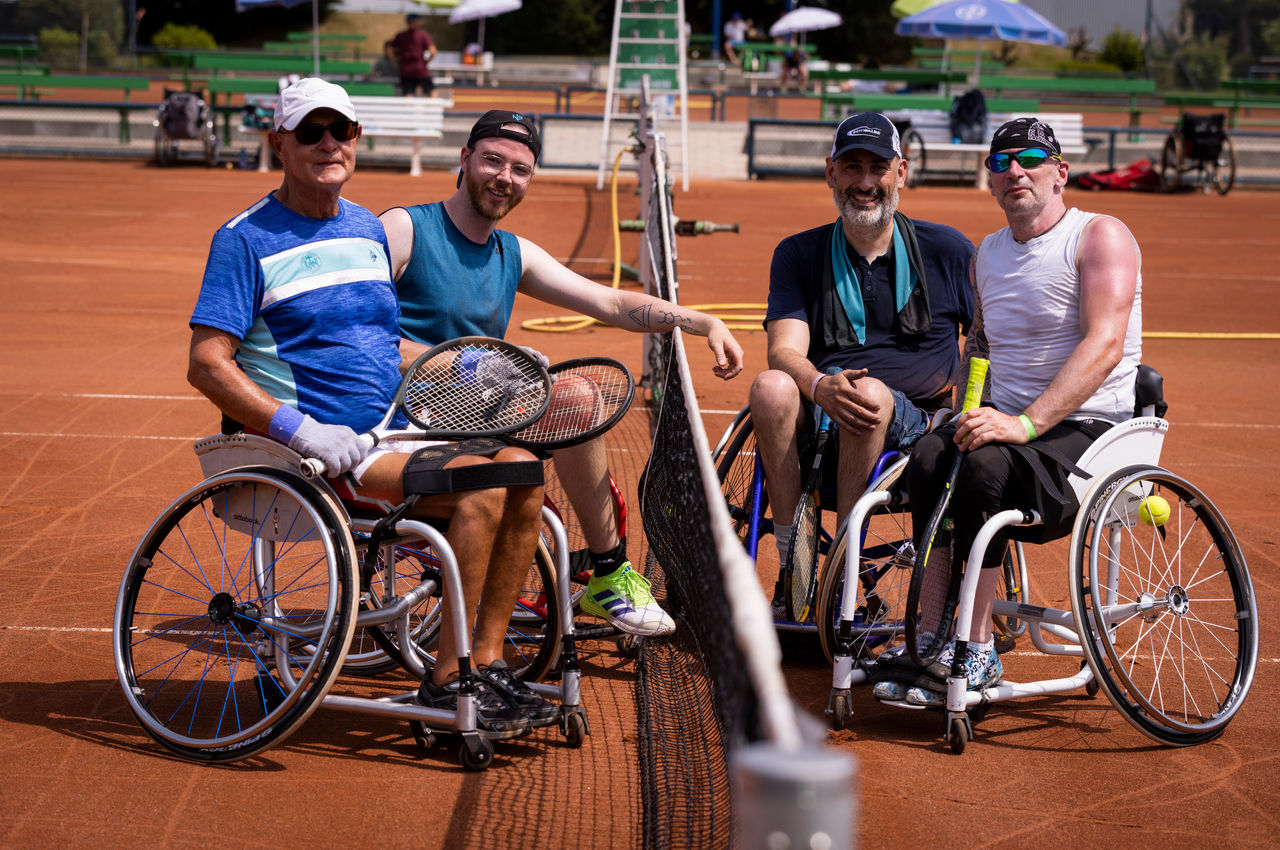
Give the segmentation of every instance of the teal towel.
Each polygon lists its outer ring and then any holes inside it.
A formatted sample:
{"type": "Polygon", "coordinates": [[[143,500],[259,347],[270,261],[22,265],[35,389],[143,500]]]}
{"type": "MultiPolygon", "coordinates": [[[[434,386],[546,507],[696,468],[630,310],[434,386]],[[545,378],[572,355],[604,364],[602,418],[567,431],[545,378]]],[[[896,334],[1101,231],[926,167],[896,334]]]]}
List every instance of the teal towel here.
{"type": "MultiPolygon", "coordinates": [[[[865,309],[856,274],[849,260],[841,220],[834,222],[834,233],[831,242],[831,259],[833,277],[838,296],[860,344],[865,346],[865,309]]],[[[918,282],[918,276],[910,262],[905,242],[895,220],[893,230],[895,311],[900,313],[918,282]]]]}

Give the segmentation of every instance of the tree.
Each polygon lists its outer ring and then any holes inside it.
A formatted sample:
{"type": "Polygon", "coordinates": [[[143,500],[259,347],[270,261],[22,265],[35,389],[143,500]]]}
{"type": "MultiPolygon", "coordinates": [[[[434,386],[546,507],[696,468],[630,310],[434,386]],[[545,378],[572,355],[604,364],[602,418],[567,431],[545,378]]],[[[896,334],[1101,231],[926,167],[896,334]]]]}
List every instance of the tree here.
{"type": "Polygon", "coordinates": [[[123,16],[120,0],[26,0],[19,8],[18,16],[19,25],[29,31],[38,31],[49,36],[51,58],[56,55],[60,61],[66,62],[59,50],[66,40],[64,35],[59,35],[56,31],[78,33],[76,63],[82,72],[88,68],[90,57],[97,64],[109,64],[116,56],[123,32],[123,16]]]}
{"type": "Polygon", "coordinates": [[[1232,55],[1255,56],[1257,47],[1263,43],[1262,30],[1265,25],[1280,15],[1280,0],[1186,0],[1186,7],[1192,21],[1193,32],[1210,37],[1227,36],[1227,49],[1232,55]]]}

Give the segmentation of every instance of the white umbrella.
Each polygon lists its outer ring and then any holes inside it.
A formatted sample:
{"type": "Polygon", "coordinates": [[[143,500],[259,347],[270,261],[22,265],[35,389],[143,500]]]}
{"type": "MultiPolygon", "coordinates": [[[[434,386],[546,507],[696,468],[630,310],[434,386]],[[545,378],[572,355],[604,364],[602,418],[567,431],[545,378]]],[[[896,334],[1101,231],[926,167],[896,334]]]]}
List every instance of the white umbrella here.
{"type": "Polygon", "coordinates": [[[801,6],[796,8],[780,17],[769,29],[769,35],[775,37],[839,27],[844,21],[838,13],[822,8],[801,6]]]}
{"type": "Polygon", "coordinates": [[[485,20],[490,17],[521,9],[522,5],[521,0],[464,0],[449,14],[449,23],[458,23],[479,19],[478,36],[477,40],[483,51],[485,20]]]}

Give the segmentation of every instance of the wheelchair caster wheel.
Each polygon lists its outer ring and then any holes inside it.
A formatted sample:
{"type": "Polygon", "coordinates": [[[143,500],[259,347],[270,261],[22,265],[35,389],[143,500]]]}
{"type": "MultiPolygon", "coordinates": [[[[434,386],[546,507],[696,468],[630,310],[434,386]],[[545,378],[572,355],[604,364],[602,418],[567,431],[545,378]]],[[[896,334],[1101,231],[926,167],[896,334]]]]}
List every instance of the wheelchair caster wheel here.
{"type": "Polygon", "coordinates": [[[580,748],[584,743],[589,731],[585,715],[575,712],[567,715],[565,719],[564,734],[568,746],[575,749],[580,748]]]}
{"type": "Polygon", "coordinates": [[[435,732],[427,728],[421,721],[415,720],[410,720],[409,723],[413,737],[416,743],[421,749],[426,750],[434,748],[439,742],[438,738],[435,732]]]}
{"type": "Polygon", "coordinates": [[[832,692],[828,713],[831,718],[831,727],[836,731],[846,729],[853,715],[850,691],[845,689],[832,692]]]}
{"type": "Polygon", "coordinates": [[[627,657],[634,657],[638,656],[641,646],[642,638],[629,634],[622,634],[617,640],[617,647],[620,653],[627,657]]]}
{"type": "Polygon", "coordinates": [[[476,772],[486,770],[492,762],[494,751],[493,744],[488,740],[475,735],[464,735],[459,754],[461,764],[469,771],[476,772]]]}
{"type": "Polygon", "coordinates": [[[985,718],[988,711],[989,705],[985,704],[978,704],[971,708],[968,713],[972,724],[981,723],[985,718]]]}
{"type": "MultiPolygon", "coordinates": [[[[1085,693],[1090,697],[1095,697],[1098,693],[1100,689],[1100,685],[1098,680],[1095,675],[1089,679],[1085,685],[1085,693]]],[[[1087,662],[1082,662],[1081,669],[1083,670],[1087,666],[1087,662]]]]}
{"type": "Polygon", "coordinates": [[[968,742],[972,737],[972,731],[967,718],[952,718],[948,724],[947,740],[953,753],[958,755],[963,754],[968,742]]]}

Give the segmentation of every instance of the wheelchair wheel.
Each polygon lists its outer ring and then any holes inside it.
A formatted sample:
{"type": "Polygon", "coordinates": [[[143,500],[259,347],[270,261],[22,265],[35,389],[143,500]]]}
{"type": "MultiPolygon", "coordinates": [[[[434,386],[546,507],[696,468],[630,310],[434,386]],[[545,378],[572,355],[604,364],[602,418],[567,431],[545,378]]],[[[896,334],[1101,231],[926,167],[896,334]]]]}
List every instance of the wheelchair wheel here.
{"type": "Polygon", "coordinates": [[[1234,184],[1237,162],[1233,143],[1229,135],[1224,135],[1221,149],[1217,158],[1213,162],[1208,164],[1210,183],[1219,195],[1224,195],[1228,193],[1234,184]]]}
{"type": "Polygon", "coordinates": [[[224,763],[251,756],[283,740],[313,712],[340,671],[355,622],[357,591],[353,546],[342,511],[313,486],[291,473],[267,467],[247,467],[212,477],[183,494],[152,525],[129,562],[117,598],[113,634],[115,663],[127,702],[148,733],[169,750],[188,759],[224,763]]]}
{"type": "Polygon", "coordinates": [[[923,183],[927,172],[927,157],[925,143],[919,132],[912,128],[907,130],[902,136],[901,140],[904,155],[909,161],[909,165],[906,186],[911,189],[923,183]]]}
{"type": "MultiPolygon", "coordinates": [[[[436,589],[409,612],[407,626],[416,646],[432,646],[436,640],[439,626],[440,580],[440,562],[437,552],[423,541],[400,541],[393,545],[390,569],[387,564],[386,548],[380,553],[370,583],[370,590],[361,597],[361,610],[371,610],[383,607],[416,587],[424,581],[434,581],[436,589]]],[[[400,652],[400,625],[388,623],[355,630],[343,669],[344,674],[373,675],[401,666],[413,671],[400,652]]]]}
{"type": "MultiPolygon", "coordinates": [[[[819,585],[817,619],[820,641],[828,662],[832,663],[842,640],[851,641],[852,658],[870,660],[895,643],[903,632],[906,600],[915,557],[911,513],[902,503],[876,506],[869,514],[856,539],[861,545],[861,565],[857,592],[858,602],[853,622],[842,624],[840,620],[841,601],[845,590],[845,560],[849,537],[847,524],[841,527],[824,563],[819,585]]],[[[907,462],[904,457],[887,469],[868,489],[867,493],[893,491],[907,462]]]]}
{"type": "Polygon", "coordinates": [[[1162,149],[1160,173],[1161,189],[1167,192],[1176,190],[1180,186],[1182,170],[1183,144],[1178,131],[1168,134],[1162,149]]]}
{"type": "Polygon", "coordinates": [[[177,158],[177,142],[170,138],[163,130],[158,128],[156,132],[154,146],[157,165],[164,167],[173,163],[177,158]]]}
{"type": "MultiPolygon", "coordinates": [[[[559,655],[563,627],[560,610],[547,600],[554,600],[555,572],[553,557],[545,542],[541,539],[535,552],[535,558],[510,619],[504,644],[504,660],[515,674],[527,680],[541,679],[549,672],[559,655]]],[[[411,615],[412,650],[426,669],[432,667],[441,621],[438,592],[428,597],[411,615]]],[[[418,551],[411,555],[405,547],[397,547],[396,562],[397,580],[410,579],[414,585],[421,579],[423,569],[431,570],[431,556],[418,551]]],[[[385,653],[399,665],[412,672],[416,667],[405,659],[398,630],[389,624],[369,628],[385,653]]]]}
{"type": "MultiPolygon", "coordinates": [[[[1000,574],[997,587],[997,598],[1016,603],[1024,604],[1028,603],[1027,576],[1023,550],[1020,542],[1012,541],[1007,548],[1000,569],[1000,574]]],[[[993,614],[993,628],[997,649],[1002,653],[1013,648],[1016,638],[1027,632],[1028,622],[1018,617],[993,614]]]]}
{"type": "Polygon", "coordinates": [[[1073,534],[1071,553],[1071,600],[1081,645],[1101,689],[1132,725],[1157,742],[1183,747],[1210,740],[1221,734],[1248,694],[1255,673],[1258,649],[1258,617],[1253,587],[1240,547],[1222,516],[1204,494],[1189,482],[1157,466],[1133,466],[1118,471],[1097,482],[1084,498],[1073,534]],[[1159,523],[1160,505],[1143,513],[1154,496],[1168,503],[1168,519],[1159,523]]]}
{"type": "Polygon", "coordinates": [[[204,126],[203,139],[204,158],[206,163],[209,167],[216,167],[218,163],[218,159],[220,150],[220,140],[216,132],[214,123],[211,118],[204,126]]]}
{"type": "MultiPolygon", "coordinates": [[[[564,527],[569,549],[570,572],[574,586],[571,599],[575,607],[586,590],[586,582],[590,579],[592,568],[589,551],[579,518],[564,492],[552,461],[545,462],[545,502],[556,514],[564,527]]],[[[627,509],[625,500],[611,473],[609,483],[617,533],[625,543],[627,535],[627,509]]],[[[548,533],[544,539],[551,540],[548,533]]]]}
{"type": "MultiPolygon", "coordinates": [[[[748,411],[743,410],[728,440],[720,451],[713,456],[713,460],[727,507],[735,532],[744,545],[748,544],[749,526],[753,513],[752,505],[757,496],[754,490],[754,477],[757,454],[753,423],[748,411]]],[[[758,494],[759,506],[758,512],[761,534],[766,527],[763,516],[768,504],[767,493],[763,490],[758,494]]],[[[754,558],[757,554],[748,547],[748,554],[754,558]]]]}

